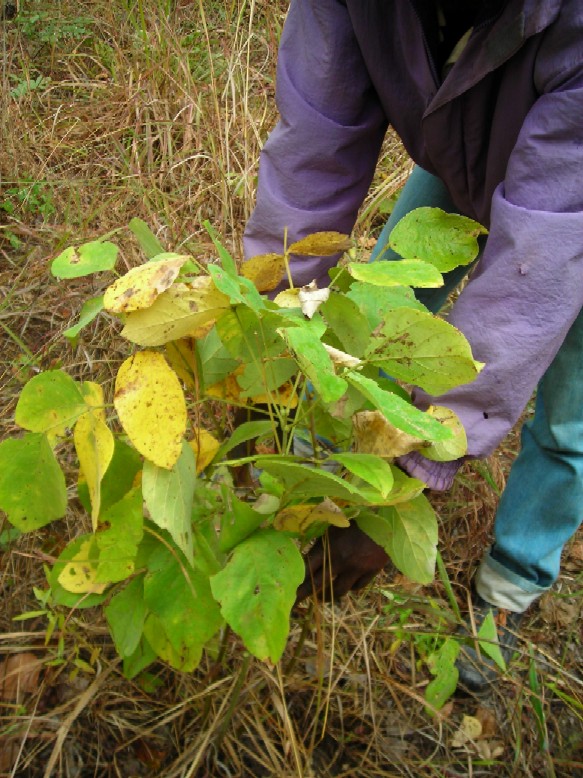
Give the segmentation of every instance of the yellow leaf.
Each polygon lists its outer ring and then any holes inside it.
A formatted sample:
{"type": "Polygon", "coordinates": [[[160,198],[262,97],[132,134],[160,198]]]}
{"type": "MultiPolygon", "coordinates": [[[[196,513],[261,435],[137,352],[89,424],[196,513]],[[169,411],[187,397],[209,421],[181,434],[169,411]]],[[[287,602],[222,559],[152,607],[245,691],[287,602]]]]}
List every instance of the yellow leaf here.
{"type": "Polygon", "coordinates": [[[129,340],[142,346],[156,346],[185,337],[199,338],[204,336],[229,306],[229,299],[216,289],[210,277],[202,276],[195,279],[192,284],[176,284],[158,297],[148,308],[130,313],[126,318],[122,335],[129,340]]]}
{"type": "Polygon", "coordinates": [[[104,295],[104,308],[113,313],[127,313],[147,308],[153,304],[157,297],[174,283],[182,267],[190,258],[182,255],[177,255],[171,258],[133,268],[107,288],[104,295]]]}
{"type": "Polygon", "coordinates": [[[179,377],[188,388],[196,392],[198,388],[196,377],[197,373],[194,352],[194,343],[192,339],[188,338],[183,338],[166,343],[166,356],[171,366],[179,377]]]}
{"type": "Polygon", "coordinates": [[[58,577],[58,581],[65,590],[77,594],[83,594],[88,593],[101,594],[105,589],[107,584],[99,584],[95,582],[97,571],[98,559],[90,559],[94,541],[92,538],[81,544],[79,552],[74,556],[72,560],[66,563],[58,577]]]}
{"type": "Polygon", "coordinates": [[[83,384],[84,397],[91,410],[79,417],[74,427],[74,442],[80,465],[80,471],[87,485],[92,509],[91,514],[92,518],[93,532],[97,530],[97,522],[100,510],[101,492],[100,494],[101,482],[113,456],[115,443],[113,434],[106,424],[103,390],[99,384],[87,382],[83,384]]]}
{"type": "Polygon", "coordinates": [[[262,404],[270,404],[274,406],[280,406],[292,409],[298,406],[299,399],[292,382],[287,382],[275,390],[250,397],[242,394],[242,390],[237,380],[237,376],[244,372],[245,366],[241,365],[233,372],[217,383],[205,388],[205,395],[217,398],[229,403],[235,403],[241,405],[245,405],[249,403],[262,404]]]}
{"type": "Polygon", "coordinates": [[[428,414],[440,422],[445,427],[454,433],[453,438],[439,443],[433,443],[423,450],[423,455],[429,459],[437,461],[448,461],[457,459],[463,457],[467,452],[467,439],[466,432],[458,416],[449,408],[442,406],[430,406],[427,411],[428,414]]]}
{"type": "Polygon", "coordinates": [[[253,403],[258,404],[268,404],[292,409],[298,407],[299,398],[294,386],[291,382],[287,382],[277,389],[267,393],[256,395],[250,398],[253,403]]]}
{"type": "Polygon", "coordinates": [[[471,716],[464,715],[458,731],[452,736],[451,745],[454,748],[460,748],[464,746],[469,742],[474,741],[482,735],[482,725],[478,718],[471,716]]]}
{"type": "Polygon", "coordinates": [[[210,464],[220,447],[220,442],[210,433],[204,429],[200,428],[195,431],[196,437],[188,442],[195,455],[196,461],[196,471],[198,475],[210,464]]]}
{"type": "Polygon", "coordinates": [[[163,355],[152,351],[142,351],[124,361],[117,374],[114,399],[114,404],[122,426],[133,444],[142,455],[160,467],[170,469],[174,466],[180,455],[183,437],[186,429],[187,415],[185,399],[178,377],[168,364],[163,355]]]}
{"type": "Polygon", "coordinates": [[[331,500],[327,500],[317,505],[306,504],[291,506],[284,509],[277,514],[274,520],[274,527],[279,530],[303,534],[313,523],[324,523],[339,527],[348,527],[350,523],[346,517],[336,505],[331,500]]]}
{"type": "Polygon", "coordinates": [[[237,382],[235,374],[230,374],[220,381],[210,386],[205,388],[205,395],[216,398],[231,403],[245,404],[245,399],[240,397],[242,390],[237,382]]]}
{"type": "Polygon", "coordinates": [[[351,239],[346,235],[336,232],[320,232],[314,233],[290,245],[288,248],[289,253],[304,256],[327,256],[346,251],[352,247],[353,243],[351,239]]]}
{"type": "Polygon", "coordinates": [[[282,308],[301,308],[301,303],[299,299],[299,289],[296,288],[292,289],[288,289],[281,292],[273,299],[275,303],[282,308]]]}
{"type": "Polygon", "coordinates": [[[241,265],[241,275],[254,283],[259,292],[265,292],[274,290],[281,281],[285,268],[284,258],[281,254],[272,253],[254,256],[241,265]]]}
{"type": "Polygon", "coordinates": [[[384,416],[378,411],[365,411],[354,414],[353,423],[355,434],[356,451],[360,453],[369,453],[388,458],[394,458],[424,447],[426,442],[398,429],[388,422],[384,416]]]}

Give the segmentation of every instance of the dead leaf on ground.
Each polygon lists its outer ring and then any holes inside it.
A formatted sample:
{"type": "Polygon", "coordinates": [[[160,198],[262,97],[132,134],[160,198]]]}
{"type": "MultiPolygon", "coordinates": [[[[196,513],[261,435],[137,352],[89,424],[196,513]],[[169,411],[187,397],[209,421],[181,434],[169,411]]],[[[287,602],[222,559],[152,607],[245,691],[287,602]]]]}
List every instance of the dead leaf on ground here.
{"type": "Polygon", "coordinates": [[[32,693],[37,690],[42,663],[33,653],[24,652],[8,656],[0,665],[0,698],[4,700],[15,700],[20,699],[22,695],[32,693]]]}

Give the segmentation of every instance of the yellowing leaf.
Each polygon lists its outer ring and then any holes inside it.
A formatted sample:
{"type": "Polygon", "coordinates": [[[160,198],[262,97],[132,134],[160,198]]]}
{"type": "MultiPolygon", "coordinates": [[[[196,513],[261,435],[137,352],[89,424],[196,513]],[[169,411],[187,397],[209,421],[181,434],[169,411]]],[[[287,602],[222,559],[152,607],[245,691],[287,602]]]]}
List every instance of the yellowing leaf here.
{"type": "Polygon", "coordinates": [[[298,406],[299,399],[292,382],[287,382],[273,391],[257,394],[250,397],[243,393],[242,389],[237,380],[237,376],[242,374],[245,366],[239,366],[234,372],[215,384],[205,388],[205,394],[210,397],[214,397],[230,403],[235,403],[243,405],[250,402],[258,404],[269,404],[275,406],[280,406],[292,409],[298,406]]]}
{"type": "Polygon", "coordinates": [[[197,387],[196,374],[197,374],[196,361],[194,351],[194,343],[192,339],[183,338],[166,343],[166,356],[171,366],[179,377],[189,389],[196,391],[197,387]]]}
{"type": "Polygon", "coordinates": [[[288,382],[277,389],[267,393],[258,394],[251,397],[252,402],[258,404],[269,404],[275,406],[285,407],[289,409],[297,408],[299,399],[292,382],[288,382]]]}
{"type": "Polygon", "coordinates": [[[230,403],[245,403],[241,398],[242,390],[239,385],[234,374],[230,374],[220,381],[210,386],[206,387],[205,394],[210,397],[214,397],[230,403]]]}
{"type": "Polygon", "coordinates": [[[77,420],[74,430],[74,442],[80,465],[80,470],[88,488],[91,505],[91,511],[93,530],[97,530],[97,520],[99,515],[101,502],[101,482],[113,456],[115,444],[114,437],[111,431],[107,426],[103,407],[104,403],[103,391],[100,385],[87,381],[83,386],[83,392],[86,403],[93,408],[84,414],[77,420]]]}
{"type": "Polygon", "coordinates": [[[126,318],[122,335],[129,340],[143,346],[156,346],[185,337],[201,338],[209,332],[217,318],[221,316],[229,305],[229,298],[216,289],[211,278],[207,276],[197,277],[191,284],[176,284],[158,297],[148,308],[130,313],[126,318]]]}
{"type": "Polygon", "coordinates": [[[104,295],[104,308],[113,313],[127,313],[147,308],[153,304],[157,297],[174,283],[183,265],[189,260],[188,256],[176,255],[171,258],[133,268],[107,288],[104,295]]]}
{"type": "Polygon", "coordinates": [[[188,442],[195,455],[196,461],[196,471],[198,475],[210,464],[220,447],[220,442],[210,433],[204,429],[200,428],[195,431],[196,437],[188,442]]]}
{"type": "Polygon", "coordinates": [[[458,459],[464,456],[467,452],[467,438],[465,430],[460,420],[455,412],[444,406],[430,406],[427,412],[428,414],[442,423],[442,425],[453,432],[453,437],[448,440],[434,443],[423,450],[423,455],[427,458],[436,461],[448,461],[458,459]]]}
{"type": "Polygon", "coordinates": [[[482,725],[479,719],[472,716],[464,715],[460,726],[458,730],[453,736],[451,742],[451,746],[454,748],[460,748],[464,746],[469,742],[474,741],[482,735],[482,725]]]}
{"type": "Polygon", "coordinates": [[[394,458],[419,449],[426,445],[425,441],[407,433],[395,427],[378,411],[362,411],[354,415],[352,420],[355,434],[356,450],[360,453],[368,453],[387,458],[394,458]]]}
{"type": "Polygon", "coordinates": [[[265,292],[274,290],[280,282],[285,269],[284,257],[281,254],[272,253],[254,256],[242,264],[241,269],[241,275],[254,283],[258,291],[265,292]]]}
{"type": "Polygon", "coordinates": [[[288,507],[279,512],[274,520],[274,527],[279,530],[302,534],[314,523],[324,523],[339,527],[348,527],[350,523],[346,517],[332,501],[327,500],[318,505],[302,504],[288,507]]]}
{"type": "Polygon", "coordinates": [[[353,243],[351,239],[346,235],[336,232],[331,231],[329,232],[318,232],[310,235],[290,245],[288,249],[289,253],[304,256],[329,256],[346,251],[352,247],[353,243]]]}
{"type": "Polygon", "coordinates": [[[142,455],[160,467],[168,469],[172,468],[180,456],[183,436],[186,428],[187,414],[184,395],[177,374],[170,368],[163,355],[150,351],[140,352],[125,360],[118,371],[115,388],[114,404],[122,426],[133,444],[142,455]]]}
{"type": "Polygon", "coordinates": [[[93,538],[81,543],[80,549],[70,561],[66,563],[58,577],[58,582],[66,591],[77,594],[84,594],[89,593],[100,594],[105,590],[106,584],[96,584],[96,578],[98,559],[97,547],[93,538]]]}
{"type": "Polygon", "coordinates": [[[296,288],[292,289],[288,289],[281,292],[273,299],[275,303],[282,308],[301,308],[301,304],[299,298],[299,289],[296,288]]]}

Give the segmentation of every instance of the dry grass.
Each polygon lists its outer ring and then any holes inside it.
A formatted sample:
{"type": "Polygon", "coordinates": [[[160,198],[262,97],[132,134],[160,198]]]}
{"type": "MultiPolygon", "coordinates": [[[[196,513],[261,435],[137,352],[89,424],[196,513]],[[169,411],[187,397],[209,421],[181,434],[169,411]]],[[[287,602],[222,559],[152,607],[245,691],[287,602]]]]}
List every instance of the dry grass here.
{"type": "MultiPolygon", "coordinates": [[[[566,552],[561,582],[529,616],[517,663],[494,693],[483,700],[459,696],[437,717],[426,712],[422,693],[431,677],[423,659],[441,632],[451,629],[451,611],[443,581],[415,590],[397,576],[383,575],[367,591],[336,606],[309,607],[297,614],[287,653],[276,669],[248,659],[237,639],[228,632],[195,674],[180,675],[159,664],[132,684],[123,678],[105,624],[95,612],[51,613],[54,629],[46,615],[13,622],[20,613],[42,609],[32,593],[45,587],[42,566],[82,529],[83,519],[72,510],[67,519],[33,535],[11,539],[7,523],[0,524],[0,658],[20,662],[0,679],[0,776],[156,776],[173,777],[330,776],[583,776],[583,691],[580,631],[583,543],[577,539],[566,552]],[[485,736],[458,748],[451,744],[464,714],[481,718],[485,736]]],[[[0,211],[0,334],[1,438],[14,432],[13,412],[18,390],[33,372],[62,365],[78,377],[108,380],[125,349],[107,321],[90,329],[74,352],[59,336],[74,320],[84,299],[100,291],[99,281],[58,284],[48,274],[48,262],[64,245],[122,227],[134,216],[145,218],[168,248],[184,246],[201,256],[209,246],[200,225],[208,217],[238,254],[243,226],[252,206],[258,152],[275,119],[273,100],[276,45],[287,4],[262,0],[68,3],[21,3],[21,18],[3,25],[0,166],[0,211]]],[[[460,604],[465,602],[470,574],[488,540],[497,498],[518,443],[511,438],[482,471],[467,467],[451,493],[434,501],[442,520],[441,547],[449,579],[460,604]]],[[[397,142],[390,138],[357,231],[365,245],[382,221],[377,208],[403,181],[408,164],[397,142]]],[[[123,237],[122,256],[128,266],[138,262],[137,246],[123,237]]]]}

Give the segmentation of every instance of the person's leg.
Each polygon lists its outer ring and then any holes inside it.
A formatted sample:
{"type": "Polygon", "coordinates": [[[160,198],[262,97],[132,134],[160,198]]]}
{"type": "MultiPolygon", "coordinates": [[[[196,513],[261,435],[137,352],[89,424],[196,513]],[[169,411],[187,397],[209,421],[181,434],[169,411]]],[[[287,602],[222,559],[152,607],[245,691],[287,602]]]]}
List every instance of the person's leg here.
{"type": "MultiPolygon", "coordinates": [[[[414,209],[421,207],[437,207],[449,213],[454,213],[458,212],[441,180],[416,166],[411,173],[379,238],[371,254],[370,261],[385,260],[399,260],[402,258],[389,246],[390,234],[397,222],[414,209]]],[[[471,266],[457,268],[444,274],[444,286],[436,289],[420,289],[415,292],[417,299],[427,307],[431,312],[436,313],[443,307],[447,300],[449,293],[460,283],[470,270],[471,266]]]]}
{"type": "Polygon", "coordinates": [[[561,553],[565,544],[576,532],[583,516],[583,310],[572,326],[557,355],[539,385],[533,421],[525,424],[522,431],[522,448],[512,467],[496,516],[494,545],[478,571],[476,585],[478,593],[488,601],[500,607],[519,612],[524,611],[540,594],[551,586],[558,577],[561,553]]]}

